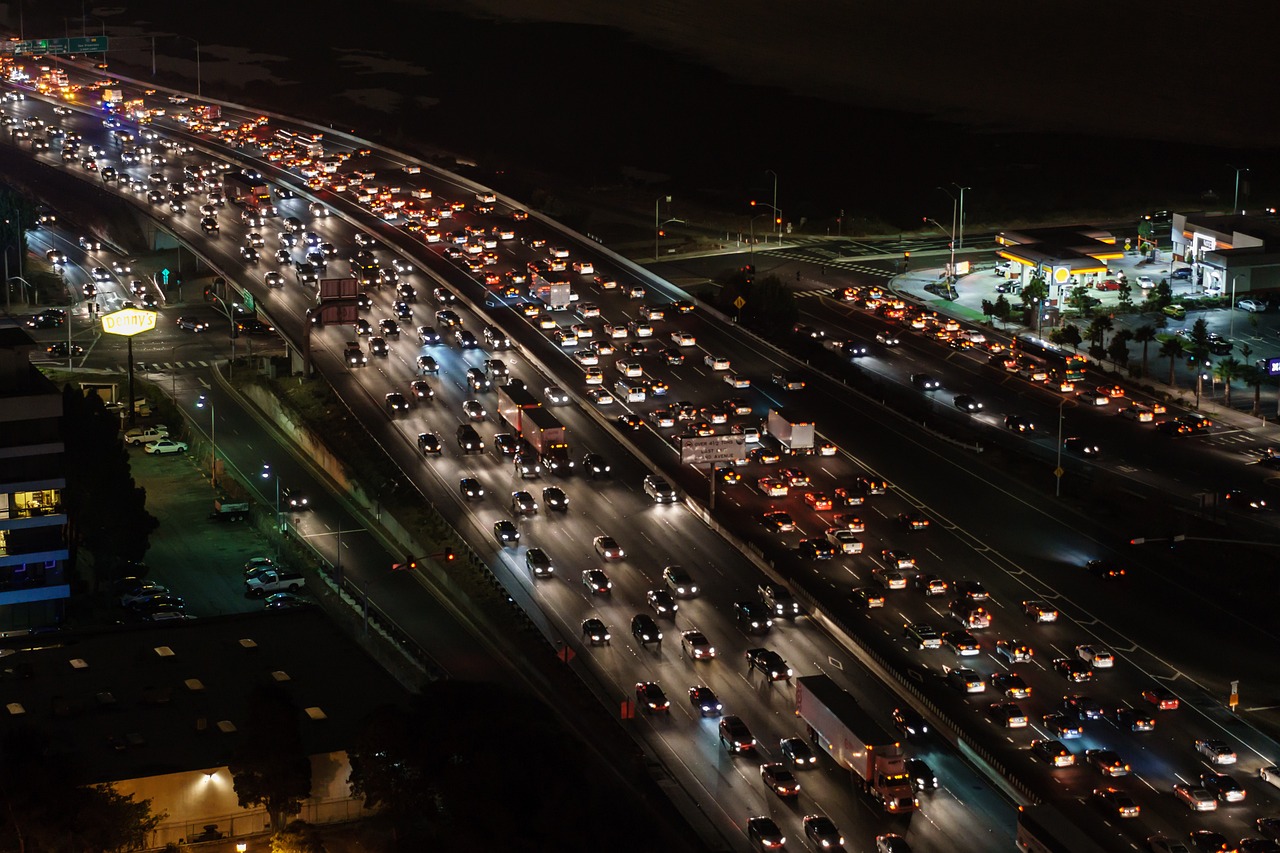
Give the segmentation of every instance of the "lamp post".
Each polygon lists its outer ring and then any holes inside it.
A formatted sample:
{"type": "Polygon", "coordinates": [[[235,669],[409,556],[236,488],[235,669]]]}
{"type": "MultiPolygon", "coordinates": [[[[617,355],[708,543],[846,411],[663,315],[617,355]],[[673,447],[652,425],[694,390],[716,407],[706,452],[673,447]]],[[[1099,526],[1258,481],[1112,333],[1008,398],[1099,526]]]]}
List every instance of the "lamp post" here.
{"type": "MultiPolygon", "coordinates": [[[[201,80],[201,67],[200,42],[195,38],[178,34],[171,34],[171,37],[192,42],[195,46],[197,89],[197,98],[202,97],[201,80]]],[[[155,44],[153,35],[152,48],[152,74],[155,75],[155,44]]]]}
{"type": "Polygon", "coordinates": [[[950,231],[950,241],[949,246],[950,250],[949,271],[948,269],[949,280],[954,281],[955,273],[956,228],[957,218],[957,199],[950,191],[943,187],[938,187],[938,189],[944,192],[953,202],[952,215],[952,223],[950,231]]]}
{"type": "Polygon", "coordinates": [[[666,203],[670,204],[672,200],[672,196],[666,195],[655,200],[655,243],[654,260],[657,261],[659,257],[659,238],[661,235],[661,228],[659,206],[665,197],[666,203]]]}
{"type": "Polygon", "coordinates": [[[1067,400],[1065,397],[1060,401],[1058,408],[1058,428],[1057,451],[1057,461],[1055,471],[1055,497],[1060,497],[1061,491],[1061,481],[1063,473],[1062,465],[1064,405],[1067,400]]]}
{"type": "Polygon", "coordinates": [[[16,225],[16,234],[18,274],[17,278],[24,281],[22,264],[23,258],[23,234],[19,212],[15,210],[13,222],[7,218],[3,220],[5,225],[4,244],[4,269],[6,292],[6,312],[11,308],[11,300],[9,288],[8,259],[8,231],[11,224],[16,225]]]}
{"type": "Polygon", "coordinates": [[[231,349],[230,362],[228,372],[229,379],[233,372],[235,357],[235,347],[236,333],[233,313],[225,301],[215,293],[210,292],[210,296],[217,304],[221,306],[220,310],[227,318],[229,322],[229,326],[231,349]]]}
{"type": "Polygon", "coordinates": [[[1250,168],[1244,167],[1232,167],[1235,171],[1235,187],[1233,205],[1233,214],[1239,213],[1239,199],[1240,177],[1241,172],[1248,172],[1250,168]]]}
{"type": "Polygon", "coordinates": [[[265,480],[270,479],[274,479],[275,483],[275,525],[278,533],[281,529],[280,518],[280,485],[279,476],[273,470],[270,463],[264,462],[262,466],[261,474],[261,478],[265,480]]]}
{"type": "MultiPolygon", "coordinates": [[[[951,251],[949,263],[946,276],[948,297],[954,290],[955,271],[954,208],[953,206],[953,223],[950,240],[951,251]]],[[[940,230],[946,233],[947,229],[936,220],[929,217],[924,217],[925,221],[930,222],[937,226],[940,230]]]]}
{"type": "Polygon", "coordinates": [[[972,188],[959,185],[953,182],[953,186],[956,186],[959,191],[959,207],[958,230],[958,248],[963,249],[964,226],[965,222],[964,211],[964,195],[965,191],[972,188]]]}
{"type": "Polygon", "coordinates": [[[200,394],[194,405],[200,409],[208,408],[210,413],[210,428],[211,446],[210,469],[212,486],[216,489],[217,485],[216,452],[216,410],[213,399],[204,394],[200,394]]]}
{"type": "Polygon", "coordinates": [[[776,172],[772,170],[766,170],[767,173],[773,176],[773,203],[772,208],[777,218],[776,227],[779,246],[782,242],[781,237],[781,216],[778,211],[777,202],[777,193],[778,177],[776,172]]]}
{"type": "Polygon", "coordinates": [[[780,230],[782,219],[781,213],[776,206],[768,203],[752,200],[750,203],[752,207],[761,206],[769,207],[774,215],[775,221],[775,227],[779,229],[778,235],[779,237],[779,245],[781,245],[781,235],[780,230]]]}

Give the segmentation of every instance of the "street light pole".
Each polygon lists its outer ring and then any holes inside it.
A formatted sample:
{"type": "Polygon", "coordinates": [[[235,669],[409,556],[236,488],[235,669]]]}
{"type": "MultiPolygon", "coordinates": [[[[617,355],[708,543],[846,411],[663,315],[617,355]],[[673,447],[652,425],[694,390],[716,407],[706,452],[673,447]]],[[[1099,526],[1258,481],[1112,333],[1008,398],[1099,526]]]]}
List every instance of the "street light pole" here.
{"type": "Polygon", "coordinates": [[[1248,167],[1233,167],[1235,170],[1235,188],[1233,204],[1233,214],[1239,213],[1239,199],[1240,173],[1249,171],[1248,167]]]}
{"type": "Polygon", "coordinates": [[[778,197],[777,187],[778,183],[778,177],[776,172],[772,170],[765,171],[773,176],[773,203],[772,208],[777,218],[776,227],[778,243],[780,246],[782,242],[781,235],[781,217],[778,211],[777,203],[778,197]]]}
{"type": "Polygon", "coordinates": [[[1055,471],[1055,497],[1060,497],[1061,492],[1063,436],[1064,406],[1067,398],[1063,398],[1059,404],[1057,452],[1057,461],[1055,471]]]}
{"type": "MultiPolygon", "coordinates": [[[[655,263],[659,258],[659,239],[661,232],[660,213],[659,206],[664,197],[659,197],[655,202],[655,246],[654,257],[655,263]]],[[[670,205],[673,196],[667,195],[664,200],[670,205]]]]}
{"type": "Polygon", "coordinates": [[[952,223],[950,231],[950,243],[949,241],[950,255],[948,277],[949,282],[954,282],[955,276],[956,225],[957,221],[957,199],[950,191],[942,187],[937,188],[944,192],[953,201],[952,219],[952,223]]]}
{"type": "Polygon", "coordinates": [[[964,212],[964,195],[965,191],[971,188],[952,183],[959,189],[959,219],[958,242],[958,247],[963,250],[963,243],[965,219],[964,212]]]}
{"type": "Polygon", "coordinates": [[[216,489],[217,485],[216,470],[216,409],[213,400],[202,393],[198,398],[195,404],[197,408],[203,409],[207,406],[210,411],[210,426],[211,446],[210,469],[212,486],[216,489]]]}
{"type": "Polygon", "coordinates": [[[230,308],[225,301],[215,293],[210,292],[210,296],[214,301],[222,306],[222,311],[229,321],[229,327],[231,347],[231,353],[230,362],[228,368],[228,377],[230,378],[233,372],[235,357],[235,345],[236,335],[234,319],[230,308]]]}

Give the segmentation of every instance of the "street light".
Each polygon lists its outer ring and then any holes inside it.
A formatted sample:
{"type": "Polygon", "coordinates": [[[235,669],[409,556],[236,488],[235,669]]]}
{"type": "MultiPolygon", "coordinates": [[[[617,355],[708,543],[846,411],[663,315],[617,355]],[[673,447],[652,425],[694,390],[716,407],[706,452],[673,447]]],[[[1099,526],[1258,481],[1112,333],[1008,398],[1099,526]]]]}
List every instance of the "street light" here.
{"type": "Polygon", "coordinates": [[[659,208],[660,203],[665,199],[666,203],[670,204],[672,200],[672,196],[666,195],[655,200],[655,245],[654,260],[657,261],[659,256],[659,238],[661,235],[661,225],[659,221],[660,217],[659,208]]]}
{"type": "Polygon", "coordinates": [[[8,260],[8,238],[9,226],[12,224],[16,225],[17,235],[17,246],[18,278],[24,281],[22,264],[23,256],[22,244],[23,245],[20,213],[16,211],[12,222],[7,218],[3,220],[5,226],[4,241],[4,271],[6,290],[6,312],[11,309],[11,299],[9,287],[8,260]]]}
{"type": "Polygon", "coordinates": [[[1233,214],[1238,213],[1239,211],[1239,199],[1240,177],[1241,172],[1246,172],[1251,171],[1246,167],[1232,167],[1235,171],[1235,188],[1233,204],[1233,214]]]}
{"type": "Polygon", "coordinates": [[[958,248],[963,249],[964,223],[965,225],[964,208],[964,195],[965,191],[972,188],[959,185],[953,182],[953,186],[956,186],[960,190],[959,201],[958,238],[958,248]]]}
{"type": "Polygon", "coordinates": [[[942,186],[937,188],[943,192],[953,201],[952,220],[952,225],[950,231],[950,257],[948,274],[954,281],[955,273],[956,228],[957,218],[957,198],[942,186]]]}
{"type": "Polygon", "coordinates": [[[769,207],[773,213],[775,222],[775,226],[778,230],[779,244],[781,246],[781,230],[782,216],[780,211],[776,206],[763,202],[753,200],[749,203],[752,207],[759,206],[769,207]]]}
{"type": "Polygon", "coordinates": [[[233,312],[224,300],[211,290],[209,294],[213,301],[221,306],[220,310],[227,318],[229,322],[229,326],[231,346],[231,354],[230,363],[228,367],[228,378],[230,378],[233,372],[235,357],[235,349],[236,333],[233,312]]]}
{"type": "MultiPolygon", "coordinates": [[[[948,297],[954,292],[955,271],[955,261],[954,254],[955,250],[954,235],[954,206],[953,209],[953,225],[951,233],[951,252],[949,265],[946,276],[948,297]]],[[[929,217],[923,217],[924,221],[932,223],[945,233],[947,229],[936,220],[929,217]]]]}
{"type": "Polygon", "coordinates": [[[282,529],[280,522],[280,485],[279,476],[273,470],[270,463],[264,462],[262,466],[261,474],[261,478],[265,480],[270,479],[274,479],[275,483],[275,522],[277,531],[282,529]]]}
{"type": "Polygon", "coordinates": [[[772,208],[777,216],[777,226],[778,242],[780,246],[782,242],[781,237],[781,223],[782,219],[777,206],[777,190],[778,178],[777,173],[772,170],[766,170],[767,173],[773,176],[773,203],[772,208]]]}
{"type": "Polygon", "coordinates": [[[210,467],[211,473],[211,483],[215,489],[217,485],[216,470],[216,411],[213,400],[204,394],[200,394],[194,405],[200,409],[208,408],[210,413],[211,459],[210,467]]]}

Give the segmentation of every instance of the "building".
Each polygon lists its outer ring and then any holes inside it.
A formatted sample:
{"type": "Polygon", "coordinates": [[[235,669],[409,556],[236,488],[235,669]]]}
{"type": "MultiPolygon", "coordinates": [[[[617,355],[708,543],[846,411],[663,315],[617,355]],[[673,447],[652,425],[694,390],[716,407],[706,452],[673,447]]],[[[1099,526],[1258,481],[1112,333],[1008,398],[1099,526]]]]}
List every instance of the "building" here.
{"type": "Polygon", "coordinates": [[[72,757],[81,784],[107,783],[136,800],[151,799],[152,814],[166,814],[149,846],[262,833],[268,822],[265,810],[240,808],[228,766],[242,739],[255,687],[274,686],[295,706],[303,751],[311,758],[312,790],[299,816],[311,823],[337,822],[367,816],[360,799],[350,796],[348,750],[375,709],[409,702],[409,693],[319,609],[303,609],[126,625],[0,640],[0,672],[14,674],[0,679],[0,735],[35,727],[47,736],[57,754],[72,757]]]}
{"type": "Polygon", "coordinates": [[[65,573],[68,556],[67,521],[62,497],[65,487],[65,447],[62,434],[62,392],[31,364],[30,357],[37,343],[19,326],[0,326],[0,633],[38,628],[60,623],[71,586],[65,573]]]}
{"type": "Polygon", "coordinates": [[[1280,290],[1280,219],[1270,214],[1232,214],[1174,213],[1172,225],[1172,241],[1174,258],[1192,265],[1192,279],[1209,293],[1231,297],[1233,301],[1241,295],[1280,290]]]}
{"type": "Polygon", "coordinates": [[[998,257],[1021,265],[1022,279],[1024,284],[1038,271],[1050,287],[1050,296],[1075,282],[1090,283],[1107,274],[1109,261],[1123,257],[1124,251],[1116,245],[1117,239],[1109,231],[1089,226],[1064,226],[1060,227],[1029,228],[1005,231],[997,235],[998,257]]]}

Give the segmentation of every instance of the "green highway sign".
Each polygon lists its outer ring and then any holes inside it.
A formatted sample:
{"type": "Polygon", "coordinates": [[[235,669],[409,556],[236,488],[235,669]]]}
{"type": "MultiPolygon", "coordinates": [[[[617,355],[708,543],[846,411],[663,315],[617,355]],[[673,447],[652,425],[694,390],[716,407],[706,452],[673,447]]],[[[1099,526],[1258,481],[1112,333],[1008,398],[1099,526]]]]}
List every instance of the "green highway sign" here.
{"type": "Polygon", "coordinates": [[[60,55],[103,52],[108,51],[108,36],[94,36],[92,37],[83,37],[27,40],[14,42],[0,42],[3,49],[16,55],[60,55]]]}

